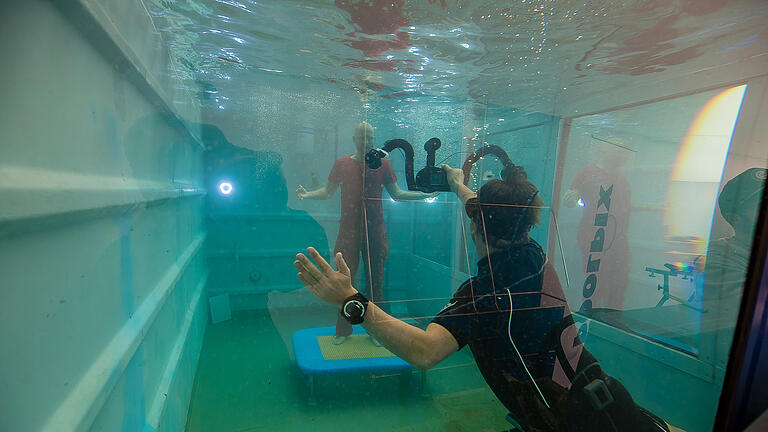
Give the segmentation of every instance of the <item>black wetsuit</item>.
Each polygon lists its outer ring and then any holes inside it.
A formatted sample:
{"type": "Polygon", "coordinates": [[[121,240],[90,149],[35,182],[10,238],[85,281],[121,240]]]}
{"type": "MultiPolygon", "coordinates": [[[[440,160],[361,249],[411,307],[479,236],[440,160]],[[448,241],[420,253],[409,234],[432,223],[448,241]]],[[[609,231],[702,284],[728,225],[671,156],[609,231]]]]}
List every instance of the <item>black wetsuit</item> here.
{"type": "MultiPolygon", "coordinates": [[[[452,299],[433,320],[451,333],[461,347],[468,344],[483,376],[494,393],[526,431],[552,431],[575,430],[573,416],[588,417],[593,427],[597,416],[607,423],[614,422],[601,411],[597,414],[584,405],[584,399],[574,400],[568,389],[578,387],[579,391],[595,379],[607,379],[594,358],[584,347],[579,339],[561,287],[539,244],[532,240],[522,244],[513,246],[504,251],[494,253],[478,262],[478,274],[461,285],[452,299]]],[[[617,403],[610,406],[617,416],[636,418],[635,404],[623,388],[617,390],[617,403]]]]}

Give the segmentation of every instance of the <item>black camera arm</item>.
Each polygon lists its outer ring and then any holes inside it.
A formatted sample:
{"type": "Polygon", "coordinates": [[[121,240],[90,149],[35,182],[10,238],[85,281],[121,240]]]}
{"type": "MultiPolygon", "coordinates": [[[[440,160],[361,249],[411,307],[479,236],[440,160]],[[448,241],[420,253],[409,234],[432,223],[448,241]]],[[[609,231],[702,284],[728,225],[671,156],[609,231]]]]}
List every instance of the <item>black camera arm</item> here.
{"type": "Polygon", "coordinates": [[[418,190],[414,178],[414,153],[413,148],[409,142],[403,139],[394,139],[386,141],[382,149],[373,149],[366,153],[365,160],[367,166],[371,169],[378,169],[381,165],[381,159],[386,157],[392,151],[397,148],[402,149],[405,155],[405,173],[408,190],[418,190]]]}
{"type": "Polygon", "coordinates": [[[467,185],[471,174],[472,166],[483,157],[488,154],[491,154],[497,157],[504,166],[501,173],[502,180],[507,175],[507,171],[515,166],[505,151],[501,147],[494,145],[485,145],[469,156],[468,156],[463,165],[462,170],[464,174],[464,184],[467,185]]]}
{"type": "MultiPolygon", "coordinates": [[[[427,153],[427,159],[425,167],[414,177],[414,153],[412,145],[404,139],[394,139],[386,141],[383,148],[370,150],[365,157],[365,162],[369,169],[378,169],[381,165],[381,159],[387,157],[390,152],[397,148],[402,149],[405,155],[405,173],[408,190],[415,191],[420,191],[428,193],[439,191],[450,191],[445,171],[440,167],[435,167],[436,152],[441,146],[441,140],[435,137],[425,143],[424,148],[427,153]]],[[[504,166],[501,175],[503,180],[507,170],[515,166],[507,154],[501,147],[494,145],[487,145],[480,148],[466,159],[462,168],[464,175],[464,184],[468,184],[472,166],[480,159],[489,153],[496,156],[504,166]]]]}

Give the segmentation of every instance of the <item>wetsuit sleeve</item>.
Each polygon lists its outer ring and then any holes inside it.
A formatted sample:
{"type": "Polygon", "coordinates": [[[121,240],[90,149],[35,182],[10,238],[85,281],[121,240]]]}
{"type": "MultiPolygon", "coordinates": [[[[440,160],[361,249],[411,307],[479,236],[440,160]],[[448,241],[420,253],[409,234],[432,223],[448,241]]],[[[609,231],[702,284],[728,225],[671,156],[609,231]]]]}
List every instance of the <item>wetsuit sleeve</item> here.
{"type": "Polygon", "coordinates": [[[443,308],[432,321],[432,322],[440,325],[450,332],[458,343],[460,349],[469,342],[473,336],[477,320],[477,314],[471,294],[469,280],[462,285],[452,299],[443,308]]]}
{"type": "Polygon", "coordinates": [[[328,179],[329,183],[341,184],[344,177],[344,170],[342,162],[341,164],[341,159],[335,160],[335,162],[329,174],[328,179]]]}

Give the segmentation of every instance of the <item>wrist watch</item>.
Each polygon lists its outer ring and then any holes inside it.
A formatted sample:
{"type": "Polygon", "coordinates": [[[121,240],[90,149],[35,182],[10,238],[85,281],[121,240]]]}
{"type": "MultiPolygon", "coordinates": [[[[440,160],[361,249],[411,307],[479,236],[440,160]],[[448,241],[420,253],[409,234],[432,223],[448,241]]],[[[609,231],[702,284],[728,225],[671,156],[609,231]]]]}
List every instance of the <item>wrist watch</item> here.
{"type": "Polygon", "coordinates": [[[359,324],[363,322],[369,300],[359,292],[347,298],[342,305],[340,312],[341,316],[351,324],[359,324]]]}

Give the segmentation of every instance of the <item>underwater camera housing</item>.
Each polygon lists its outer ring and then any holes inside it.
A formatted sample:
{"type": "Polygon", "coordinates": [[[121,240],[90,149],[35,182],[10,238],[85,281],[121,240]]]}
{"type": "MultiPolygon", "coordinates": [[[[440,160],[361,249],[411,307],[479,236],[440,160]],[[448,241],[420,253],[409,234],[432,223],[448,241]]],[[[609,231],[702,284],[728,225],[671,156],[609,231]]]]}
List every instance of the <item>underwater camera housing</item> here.
{"type": "Polygon", "coordinates": [[[381,165],[381,159],[386,157],[392,151],[397,148],[403,149],[405,156],[405,173],[408,190],[417,191],[428,193],[443,191],[450,191],[450,187],[447,181],[447,176],[444,170],[439,167],[435,167],[435,158],[436,152],[441,146],[441,142],[439,138],[433,137],[425,143],[424,148],[427,153],[427,162],[425,167],[414,177],[414,171],[413,164],[414,154],[412,145],[407,141],[403,139],[394,139],[386,142],[383,148],[370,150],[365,157],[366,165],[371,169],[378,169],[381,165]]]}
{"type": "Polygon", "coordinates": [[[415,181],[422,191],[430,193],[440,191],[450,191],[450,185],[448,184],[446,172],[440,167],[435,167],[435,160],[436,152],[441,146],[441,141],[437,138],[432,138],[424,144],[424,148],[427,153],[427,159],[425,167],[416,175],[415,181]]]}
{"type": "MultiPolygon", "coordinates": [[[[368,168],[377,170],[381,165],[381,159],[387,157],[390,152],[397,148],[402,149],[405,155],[405,173],[408,190],[430,193],[435,192],[449,192],[450,188],[445,171],[440,167],[435,166],[436,151],[442,146],[439,138],[433,137],[424,144],[424,148],[427,153],[427,159],[425,167],[419,171],[415,178],[413,164],[414,155],[413,148],[409,142],[403,139],[395,139],[386,141],[384,147],[380,149],[376,148],[369,151],[365,156],[365,161],[368,168]]],[[[508,170],[515,166],[502,148],[495,145],[485,145],[467,157],[462,167],[464,174],[464,185],[468,183],[473,165],[488,153],[497,157],[504,167],[501,173],[501,179],[505,178],[508,170]]]]}

